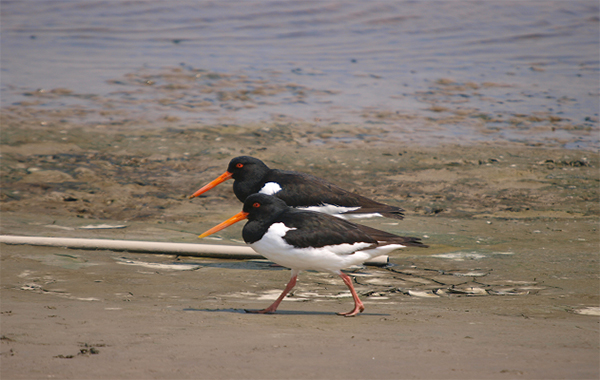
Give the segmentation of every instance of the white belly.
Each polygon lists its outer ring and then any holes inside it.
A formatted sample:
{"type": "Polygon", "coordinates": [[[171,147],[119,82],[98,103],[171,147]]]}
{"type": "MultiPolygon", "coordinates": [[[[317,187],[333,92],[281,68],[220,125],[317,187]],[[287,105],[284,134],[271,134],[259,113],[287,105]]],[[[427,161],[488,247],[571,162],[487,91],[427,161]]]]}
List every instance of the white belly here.
{"type": "Polygon", "coordinates": [[[282,223],[275,223],[269,229],[262,239],[250,245],[254,250],[277,264],[293,269],[302,270],[314,270],[329,271],[337,273],[342,269],[355,265],[359,265],[373,257],[388,253],[403,246],[398,244],[394,245],[389,245],[372,249],[363,249],[370,246],[370,243],[361,243],[333,245],[316,248],[296,248],[286,243],[283,237],[291,229],[287,227],[282,223]]]}

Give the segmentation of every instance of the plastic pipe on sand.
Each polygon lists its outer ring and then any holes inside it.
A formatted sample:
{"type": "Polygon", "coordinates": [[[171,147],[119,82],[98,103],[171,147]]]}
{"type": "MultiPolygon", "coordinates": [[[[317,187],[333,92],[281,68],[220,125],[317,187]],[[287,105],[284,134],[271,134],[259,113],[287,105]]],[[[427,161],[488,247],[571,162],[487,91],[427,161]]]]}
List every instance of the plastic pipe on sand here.
{"type": "MultiPolygon", "coordinates": [[[[203,244],[177,243],[102,239],[67,238],[55,237],[44,237],[0,235],[0,243],[11,244],[63,247],[73,249],[106,250],[150,253],[167,254],[172,254],[186,256],[206,257],[226,259],[264,259],[263,256],[255,252],[252,248],[245,246],[217,245],[203,244]]],[[[373,258],[365,263],[365,265],[378,266],[384,266],[388,264],[390,258],[386,255],[373,258]]]]}

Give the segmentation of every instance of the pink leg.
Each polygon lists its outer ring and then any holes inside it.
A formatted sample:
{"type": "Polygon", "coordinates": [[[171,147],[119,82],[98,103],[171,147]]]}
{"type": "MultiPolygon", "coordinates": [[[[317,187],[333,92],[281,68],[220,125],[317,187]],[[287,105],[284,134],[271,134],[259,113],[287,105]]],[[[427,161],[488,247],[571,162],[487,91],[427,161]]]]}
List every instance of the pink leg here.
{"type": "Polygon", "coordinates": [[[244,310],[248,313],[270,314],[274,313],[281,302],[285,297],[291,290],[295,286],[297,279],[298,271],[292,270],[292,275],[290,280],[281,294],[274,303],[265,309],[261,310],[244,310]]]}
{"type": "Polygon", "coordinates": [[[355,306],[353,310],[349,312],[345,313],[338,313],[336,314],[348,317],[357,315],[359,313],[363,312],[365,308],[363,304],[359,298],[352,284],[352,280],[349,276],[342,272],[340,272],[339,275],[350,290],[354,300],[355,306]]]}

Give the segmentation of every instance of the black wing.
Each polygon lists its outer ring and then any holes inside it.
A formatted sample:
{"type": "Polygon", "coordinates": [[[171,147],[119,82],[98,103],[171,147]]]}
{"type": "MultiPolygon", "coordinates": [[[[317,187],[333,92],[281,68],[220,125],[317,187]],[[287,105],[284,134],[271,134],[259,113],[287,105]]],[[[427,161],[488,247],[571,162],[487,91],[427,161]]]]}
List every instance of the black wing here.
{"type": "Polygon", "coordinates": [[[370,227],[358,224],[357,223],[358,228],[370,236],[375,239],[381,244],[400,244],[408,247],[409,246],[427,248],[428,246],[422,243],[420,238],[400,236],[383,231],[370,227]]]}
{"type": "MultiPolygon", "coordinates": [[[[322,179],[306,174],[297,172],[276,170],[272,170],[270,174],[276,175],[277,181],[283,189],[274,195],[285,201],[288,206],[295,207],[305,207],[323,204],[328,204],[347,207],[360,207],[360,209],[348,212],[348,214],[357,213],[379,213],[383,216],[391,218],[403,219],[403,211],[401,208],[383,204],[362,196],[343,189],[322,179]]],[[[275,182],[268,174],[264,182],[275,182]]]]}
{"type": "Polygon", "coordinates": [[[290,209],[281,215],[276,222],[283,222],[287,227],[296,229],[288,231],[284,237],[287,243],[299,248],[316,247],[320,247],[331,245],[362,243],[369,243],[371,247],[382,245],[397,244],[401,244],[407,246],[424,246],[417,238],[405,237],[399,236],[369,227],[350,222],[343,219],[320,213],[308,211],[290,209]]]}

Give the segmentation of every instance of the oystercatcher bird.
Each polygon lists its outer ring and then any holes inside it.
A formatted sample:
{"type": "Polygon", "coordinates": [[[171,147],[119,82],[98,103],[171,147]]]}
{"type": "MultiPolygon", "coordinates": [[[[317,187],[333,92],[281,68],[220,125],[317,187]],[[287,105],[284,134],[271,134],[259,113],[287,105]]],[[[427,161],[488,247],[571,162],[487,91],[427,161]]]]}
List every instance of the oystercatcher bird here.
{"type": "Polygon", "coordinates": [[[291,269],[291,279],[281,294],[274,303],[265,309],[256,311],[245,311],[256,313],[274,313],[282,300],[296,284],[298,274],[303,270],[330,271],[340,276],[349,289],[355,302],[354,309],[346,313],[337,313],[344,316],[354,316],[365,309],[354,288],[350,277],[340,270],[354,265],[361,264],[368,259],[388,253],[396,249],[410,246],[417,247],[427,247],[417,238],[399,236],[322,213],[291,208],[282,200],[273,196],[262,194],[254,194],[245,199],[243,211],[198,236],[203,238],[244,219],[249,219],[243,229],[243,240],[257,252],[274,262],[291,269]]]}
{"type": "Polygon", "coordinates": [[[386,205],[357,194],[345,190],[322,179],[304,173],[274,169],[270,168],[260,160],[249,156],[239,156],[230,161],[227,171],[194,193],[188,198],[194,198],[229,179],[234,178],[233,190],[237,198],[242,202],[251,194],[260,193],[275,196],[283,200],[288,206],[322,212],[344,218],[361,218],[379,216],[398,219],[402,219],[404,210],[398,207],[386,205]]]}

